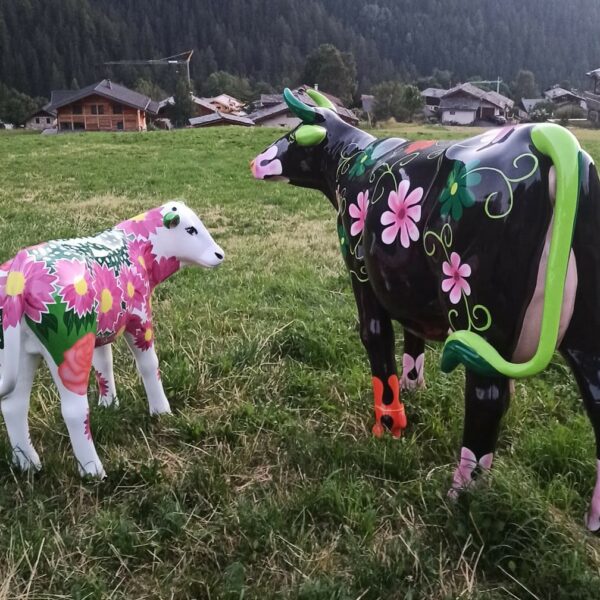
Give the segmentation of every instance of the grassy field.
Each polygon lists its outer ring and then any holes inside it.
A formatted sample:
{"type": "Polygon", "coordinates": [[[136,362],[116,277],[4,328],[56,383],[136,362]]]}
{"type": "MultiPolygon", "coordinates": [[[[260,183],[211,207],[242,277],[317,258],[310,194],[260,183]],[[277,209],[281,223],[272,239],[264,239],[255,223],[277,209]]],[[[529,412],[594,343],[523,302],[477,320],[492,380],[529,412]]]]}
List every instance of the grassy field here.
{"type": "MultiPolygon", "coordinates": [[[[25,476],[11,470],[6,430],[0,428],[0,598],[183,598],[395,599],[600,598],[600,542],[584,530],[583,519],[595,480],[594,440],[572,377],[558,356],[544,374],[519,385],[500,438],[498,458],[489,484],[453,505],[445,497],[461,441],[463,372],[447,376],[438,372],[439,346],[428,346],[425,391],[404,394],[410,425],[403,440],[371,438],[372,402],[368,364],[358,338],[356,312],[348,278],[338,252],[333,210],[320,194],[251,180],[247,162],[281,133],[273,130],[225,128],[200,131],[54,136],[0,134],[0,263],[24,246],[54,238],[90,234],[173,197],[183,198],[196,209],[226,252],[226,263],[215,271],[185,270],[157,289],[154,305],[163,378],[175,415],[151,419],[133,361],[121,343],[116,348],[117,383],[121,404],[118,409],[98,409],[95,390],[91,391],[92,431],[109,478],[102,482],[82,482],[78,476],[56,394],[46,370],[40,370],[32,398],[31,434],[44,466],[40,474],[25,476]]],[[[388,132],[412,138],[450,137],[474,131],[414,126],[388,132]]],[[[600,159],[600,132],[577,131],[586,149],[600,159]]]]}

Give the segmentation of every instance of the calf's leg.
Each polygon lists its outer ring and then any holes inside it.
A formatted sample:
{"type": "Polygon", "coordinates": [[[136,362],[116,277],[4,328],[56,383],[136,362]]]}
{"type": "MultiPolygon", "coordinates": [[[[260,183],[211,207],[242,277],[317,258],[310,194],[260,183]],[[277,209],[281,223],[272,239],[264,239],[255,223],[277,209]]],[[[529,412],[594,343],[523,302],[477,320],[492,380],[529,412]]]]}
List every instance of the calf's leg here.
{"type": "Polygon", "coordinates": [[[509,380],[504,377],[483,377],[467,370],[466,376],[465,397],[465,411],[463,439],[459,464],[455,471],[451,488],[447,494],[452,498],[456,498],[460,491],[470,486],[480,470],[490,470],[496,445],[501,420],[509,405],[509,380]]]}
{"type": "Polygon", "coordinates": [[[113,404],[118,405],[114,376],[113,365],[112,346],[109,344],[95,348],[92,361],[93,366],[95,371],[99,394],[98,404],[107,407],[113,404]]]}
{"type": "Polygon", "coordinates": [[[142,379],[146,392],[149,404],[150,414],[158,414],[171,413],[170,405],[165,395],[160,375],[158,358],[153,343],[149,348],[144,349],[137,346],[135,337],[127,332],[125,338],[131,351],[135,358],[138,370],[142,379]]]}
{"type": "Polygon", "coordinates": [[[29,430],[28,415],[32,385],[40,357],[36,354],[30,354],[22,349],[19,361],[19,375],[15,389],[1,400],[0,405],[13,451],[13,463],[22,470],[26,470],[32,467],[38,471],[41,467],[40,459],[31,442],[29,430]]]}

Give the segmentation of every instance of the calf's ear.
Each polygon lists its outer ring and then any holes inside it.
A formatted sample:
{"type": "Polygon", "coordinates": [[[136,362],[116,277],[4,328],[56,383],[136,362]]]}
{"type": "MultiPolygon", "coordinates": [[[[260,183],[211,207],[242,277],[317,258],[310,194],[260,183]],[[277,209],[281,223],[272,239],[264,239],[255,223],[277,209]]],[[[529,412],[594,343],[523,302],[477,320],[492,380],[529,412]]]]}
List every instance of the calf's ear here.
{"type": "Polygon", "coordinates": [[[171,212],[166,213],[163,219],[163,223],[166,228],[169,229],[176,227],[180,222],[180,216],[174,212],[170,211],[171,212]]]}

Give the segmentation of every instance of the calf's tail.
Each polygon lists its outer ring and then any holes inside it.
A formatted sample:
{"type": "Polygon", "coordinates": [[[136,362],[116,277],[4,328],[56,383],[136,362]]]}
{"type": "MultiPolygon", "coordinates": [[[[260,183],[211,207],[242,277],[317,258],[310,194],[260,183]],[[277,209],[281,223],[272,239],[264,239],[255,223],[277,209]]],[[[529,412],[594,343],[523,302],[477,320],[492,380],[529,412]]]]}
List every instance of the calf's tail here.
{"type": "Polygon", "coordinates": [[[513,363],[506,360],[482,337],[474,332],[463,330],[454,332],[447,338],[442,354],[441,367],[444,372],[449,372],[462,363],[469,369],[481,375],[494,376],[503,375],[514,379],[533,375],[544,369],[550,361],[557,344],[563,295],[579,197],[583,153],[577,140],[567,129],[554,124],[540,124],[533,128],[531,134],[532,141],[537,150],[551,159],[556,171],[556,196],[552,234],[545,278],[545,287],[541,331],[537,350],[532,358],[524,363],[513,363]]]}

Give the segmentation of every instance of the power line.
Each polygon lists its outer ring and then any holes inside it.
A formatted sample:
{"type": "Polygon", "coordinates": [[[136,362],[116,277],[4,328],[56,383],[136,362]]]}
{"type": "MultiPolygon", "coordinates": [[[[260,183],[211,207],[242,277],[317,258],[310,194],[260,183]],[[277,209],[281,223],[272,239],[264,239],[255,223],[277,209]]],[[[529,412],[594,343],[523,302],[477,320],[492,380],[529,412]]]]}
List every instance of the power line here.
{"type": "Polygon", "coordinates": [[[107,65],[169,65],[174,64],[179,65],[184,64],[186,65],[188,85],[191,86],[190,69],[190,61],[194,51],[194,49],[163,58],[143,60],[138,59],[134,60],[107,61],[102,64],[107,65]]]}

